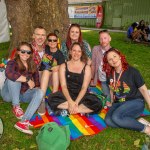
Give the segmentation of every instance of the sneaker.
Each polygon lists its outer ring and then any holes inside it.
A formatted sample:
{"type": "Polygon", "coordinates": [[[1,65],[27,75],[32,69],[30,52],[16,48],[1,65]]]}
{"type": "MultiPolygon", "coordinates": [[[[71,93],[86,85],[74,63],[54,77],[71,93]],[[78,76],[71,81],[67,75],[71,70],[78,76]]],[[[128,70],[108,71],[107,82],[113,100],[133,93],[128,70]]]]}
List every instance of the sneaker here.
{"type": "Polygon", "coordinates": [[[139,118],[138,121],[139,122],[147,126],[150,126],[150,122],[149,122],[143,118],[139,118]]]}
{"type": "Polygon", "coordinates": [[[13,108],[13,112],[15,116],[19,119],[23,119],[22,118],[24,114],[24,113],[21,107],[17,105],[18,106],[14,106],[13,108]]]}
{"type": "Polygon", "coordinates": [[[15,128],[24,133],[32,135],[34,133],[30,130],[29,129],[29,121],[27,120],[22,122],[21,121],[17,122],[14,126],[15,128]]]}
{"type": "Polygon", "coordinates": [[[34,126],[32,123],[28,122],[29,126],[32,127],[34,126]]]}
{"type": "Polygon", "coordinates": [[[45,107],[45,101],[46,100],[42,101],[38,109],[38,114],[42,116],[43,114],[44,116],[46,112],[45,107]]]}
{"type": "Polygon", "coordinates": [[[89,117],[90,116],[89,113],[80,113],[81,116],[84,116],[89,117]]]}
{"type": "Polygon", "coordinates": [[[62,110],[58,110],[53,113],[57,116],[61,116],[64,117],[69,116],[69,114],[68,110],[64,109],[62,110]]]}

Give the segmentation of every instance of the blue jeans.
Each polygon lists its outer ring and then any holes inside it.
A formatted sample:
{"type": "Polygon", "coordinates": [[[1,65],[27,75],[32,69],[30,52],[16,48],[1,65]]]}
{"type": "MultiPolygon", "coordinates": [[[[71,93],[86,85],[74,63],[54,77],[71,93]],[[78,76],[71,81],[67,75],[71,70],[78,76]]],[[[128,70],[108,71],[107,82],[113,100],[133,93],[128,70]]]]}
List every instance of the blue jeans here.
{"type": "Polygon", "coordinates": [[[104,95],[105,95],[107,99],[111,99],[110,94],[110,89],[107,83],[105,82],[107,81],[101,81],[102,91],[104,95]]]}
{"type": "Polygon", "coordinates": [[[43,98],[44,94],[41,89],[37,88],[29,89],[24,93],[22,94],[20,93],[21,87],[21,82],[14,82],[8,79],[6,80],[1,92],[2,97],[4,101],[8,102],[12,102],[12,104],[13,106],[20,105],[20,101],[24,102],[29,103],[29,104],[26,111],[23,116],[22,121],[26,120],[30,120],[33,115],[39,106],[43,98]]]}
{"type": "Polygon", "coordinates": [[[112,108],[111,106],[105,118],[105,121],[107,125],[115,128],[124,128],[133,130],[138,131],[143,131],[145,127],[144,125],[136,120],[136,118],[140,117],[144,109],[144,100],[142,99],[136,99],[132,100],[123,102],[113,103],[112,108]]]}

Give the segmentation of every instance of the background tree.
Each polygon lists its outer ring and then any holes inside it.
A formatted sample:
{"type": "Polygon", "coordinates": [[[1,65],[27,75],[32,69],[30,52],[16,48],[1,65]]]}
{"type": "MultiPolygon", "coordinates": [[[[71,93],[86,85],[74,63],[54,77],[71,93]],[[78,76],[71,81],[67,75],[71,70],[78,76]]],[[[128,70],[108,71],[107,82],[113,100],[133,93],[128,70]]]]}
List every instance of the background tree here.
{"type": "Polygon", "coordinates": [[[13,48],[17,46],[18,42],[23,41],[31,41],[32,36],[34,27],[38,26],[42,26],[46,29],[47,33],[52,32],[56,29],[59,30],[59,35],[60,39],[64,39],[66,35],[66,31],[67,31],[69,25],[68,8],[68,1],[66,0],[5,0],[7,9],[8,20],[10,23],[12,30],[12,34],[10,44],[10,53],[13,48]]]}

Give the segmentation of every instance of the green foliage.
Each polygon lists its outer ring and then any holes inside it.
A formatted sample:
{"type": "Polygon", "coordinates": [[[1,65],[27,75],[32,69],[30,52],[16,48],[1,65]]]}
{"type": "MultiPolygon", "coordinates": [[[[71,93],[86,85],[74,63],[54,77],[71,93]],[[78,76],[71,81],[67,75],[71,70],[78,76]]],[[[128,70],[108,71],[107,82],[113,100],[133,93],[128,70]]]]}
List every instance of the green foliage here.
{"type": "MultiPolygon", "coordinates": [[[[124,150],[138,150],[142,149],[140,148],[145,142],[147,137],[142,133],[123,129],[114,129],[109,127],[97,135],[91,136],[83,137],[77,140],[71,142],[70,146],[69,146],[68,150],[124,150]]],[[[37,150],[36,142],[35,138],[38,133],[38,129],[33,129],[34,131],[34,135],[32,136],[27,135],[20,132],[14,128],[14,124],[18,121],[14,116],[12,113],[12,107],[10,103],[3,102],[1,98],[0,99],[0,117],[2,118],[4,125],[4,132],[2,137],[0,140],[0,149],[5,150],[37,150]]],[[[117,48],[125,54],[129,63],[140,71],[144,78],[148,87],[150,88],[150,78],[149,74],[150,70],[150,60],[149,62],[150,51],[148,46],[140,44],[135,44],[130,42],[126,42],[125,39],[126,35],[123,33],[111,33],[112,39],[111,45],[117,48]]],[[[98,31],[89,31],[85,30],[84,32],[83,30],[83,35],[84,39],[88,41],[92,47],[99,44],[98,36],[98,31]]],[[[1,58],[6,56],[8,52],[7,52],[9,45],[9,43],[2,43],[4,44],[0,44],[0,60],[2,59],[1,58]]],[[[29,104],[21,104],[21,105],[25,111],[26,106],[29,104]]],[[[149,119],[149,117],[146,118],[149,119]]]]}

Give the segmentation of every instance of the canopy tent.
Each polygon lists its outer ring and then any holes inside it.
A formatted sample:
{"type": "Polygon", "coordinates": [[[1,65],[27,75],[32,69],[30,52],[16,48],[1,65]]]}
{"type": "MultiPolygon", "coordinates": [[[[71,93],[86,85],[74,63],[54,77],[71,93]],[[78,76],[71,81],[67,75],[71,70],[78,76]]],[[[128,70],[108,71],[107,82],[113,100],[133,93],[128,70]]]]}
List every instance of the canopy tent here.
{"type": "Polygon", "coordinates": [[[6,7],[5,0],[0,0],[0,11],[1,9],[0,16],[0,43],[6,42],[10,40],[9,29],[9,24],[7,18],[7,12],[6,7]]]}

